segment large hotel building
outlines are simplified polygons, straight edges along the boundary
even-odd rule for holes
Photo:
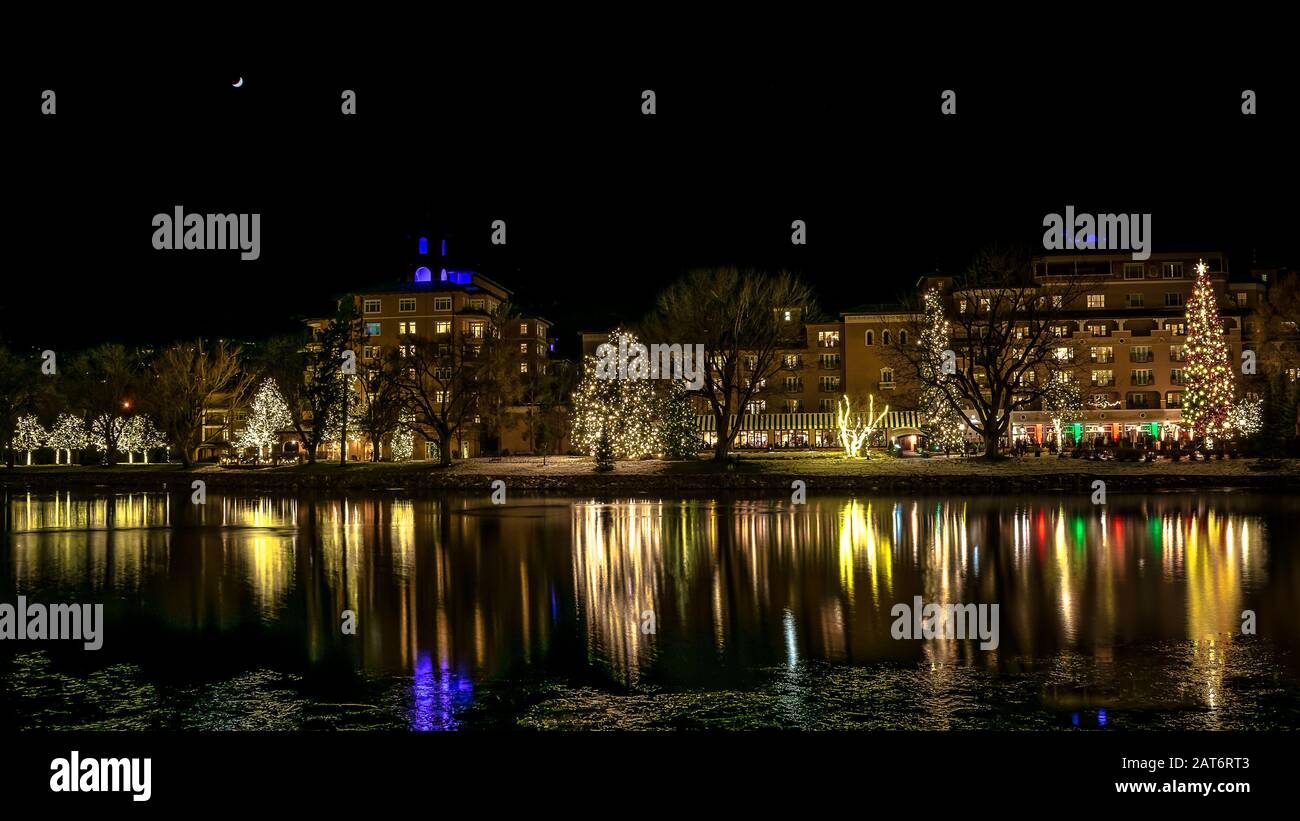
[[[1232,363],[1249,344],[1246,316],[1260,304],[1266,286],[1258,275],[1230,279],[1225,254],[1215,252],[1154,254],[1146,261],[1135,261],[1128,255],[1052,255],[1033,258],[1033,277],[1046,288],[1056,282],[1073,281],[1079,297],[1057,314],[1058,355],[1079,382],[1087,410],[1062,433],[1067,445],[1082,442],[1146,441],[1180,436],[1186,334],[1185,305],[1192,291],[1198,260],[1206,262],[1215,289]],[[905,373],[893,351],[916,331],[917,319],[900,305],[865,305],[840,314],[837,320],[805,323],[788,312],[778,318],[791,324],[791,341],[781,355],[781,367],[748,408],[735,444],[740,448],[837,447],[836,404],[844,394],[859,400],[872,395],[877,413],[888,407],[877,444],[915,450],[920,435],[919,386]],[[1056,434],[1044,411],[1028,409],[1014,411],[1008,443],[1049,444]],[[954,277],[934,274],[918,279],[918,293],[935,287],[958,310],[977,297],[954,290]],[[700,405],[700,425],[706,442],[713,442],[715,419]],[[592,354],[606,335],[583,333],[583,354]],[[1238,384],[1239,395],[1250,386]]]

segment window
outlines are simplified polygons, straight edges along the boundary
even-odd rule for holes
[[[1129,393],[1127,399],[1128,408],[1150,408],[1149,393]]]
[[[382,304],[380,299],[365,299],[364,304],[363,313],[379,313],[382,309]]]
[[[802,366],[801,357],[795,353],[790,355],[784,355],[782,360],[783,368],[787,370],[799,370]]]
[[[399,300],[399,312],[412,312],[416,311],[416,298],[403,298]]]
[[[1127,294],[1127,303],[1129,308],[1139,308],[1144,307],[1144,295],[1140,293]]]
[[[1059,362],[1071,362],[1073,359],[1073,348],[1061,346],[1054,349],[1054,358]]]
[[[373,359],[378,355],[379,347],[377,346],[363,346],[363,359]]]
[[[1176,369],[1171,369],[1170,374],[1170,383],[1173,385],[1184,385],[1184,371],[1180,368]]]
[[[840,333],[837,329],[830,331],[818,331],[818,343],[820,347],[838,347],[840,342]]]
[[[1166,394],[1166,407],[1170,409],[1177,409],[1182,407],[1182,403],[1183,393],[1180,391],[1171,391]]]
[[[760,399],[756,399],[749,402],[746,407],[746,412],[751,415],[757,415],[765,413],[766,405],[765,400]]]
[[[991,310],[991,298],[980,298],[979,303],[979,309],[983,312],[987,312]]]
[[[369,336],[376,336],[381,334],[381,323],[377,322],[365,323],[365,333]]]
[[[465,332],[470,336],[477,339],[484,338],[485,326],[483,322],[467,322],[464,326]]]
[[[1109,325],[1101,324],[1088,325],[1089,329],[1090,335],[1094,337],[1105,337],[1110,335]]]
[[[449,297],[439,297],[434,299],[434,311],[452,311],[452,299]]]
[[[882,385],[887,384],[893,385],[894,379],[894,374],[892,368],[883,368],[880,372],[880,381]]]
[[[1183,262],[1167,262],[1162,264],[1162,275],[1164,279],[1179,279],[1183,278]]]
[[[1186,336],[1186,322],[1167,322],[1165,326],[1165,330],[1175,336]]]
[[[473,298],[468,301],[470,310],[481,311],[485,310],[485,300],[482,298]]]
[[[519,346],[519,350],[521,354],[528,354],[528,343],[522,341]]]
[[[1096,387],[1114,386],[1114,378],[1113,371],[1109,370],[1093,370],[1091,373],[1091,386]]]
[[[802,399],[787,399],[784,404],[784,412],[791,413],[799,413],[804,412],[805,404]]]
[[[1146,386],[1152,384],[1153,380],[1152,375],[1153,373],[1151,369],[1133,369],[1131,372],[1131,384],[1137,386]]]
[[[788,322],[792,322],[792,312],[788,310],[783,312],[783,321]]]
[[[1057,326],[1053,326],[1052,331],[1053,336],[1057,338],[1068,338],[1072,336],[1072,330],[1070,326],[1059,325]]]
[[[1114,358],[1113,347],[1105,346],[1107,347],[1094,347],[1090,348],[1090,362],[1095,363],[1103,364],[1113,362]]]
[[[841,360],[839,354],[821,354],[818,358],[819,368],[826,370],[839,370]]]
[[[439,320],[434,322],[434,329],[436,334],[447,334],[451,333],[451,322],[448,320]]]
[[[1126,280],[1141,280],[1144,276],[1144,263],[1125,263],[1123,266],[1123,278]]]
[[[1169,348],[1169,355],[1170,361],[1177,362],[1185,361],[1186,357],[1186,345],[1171,345]]]
[[[906,345],[908,341],[908,333],[905,329],[899,332],[899,339],[900,345]]]
[[[784,388],[787,393],[797,393],[803,391],[803,383],[801,379],[797,377],[786,377],[784,380]]]
[[[528,323],[520,323],[520,335],[526,336],[528,333]]]
[[[865,342],[866,346],[874,346],[874,332],[870,330],[865,332]]]
[[[1151,346],[1134,346],[1130,348],[1130,361],[1136,363],[1144,363],[1153,361],[1153,355]]]
[[[1105,307],[1105,299],[1104,294],[1087,294],[1087,307],[1090,309],[1099,309]]]
[[[528,373],[529,367],[529,363],[523,360],[520,364],[520,373],[524,374]]]
[[[888,346],[892,344],[891,335],[890,331],[886,330],[882,332],[882,344]]]
[[[399,334],[403,335],[416,333],[416,321],[403,321],[399,323]]]
[[[966,313],[968,304],[966,298],[959,299],[959,313]]]
[[[1182,305],[1182,297],[1180,293],[1172,292],[1166,292],[1164,296],[1164,303],[1166,307],[1177,307]]]
[[[839,376],[822,376],[819,380],[819,391],[824,393],[833,392],[839,392],[841,387],[841,380]]]
[[[1249,303],[1248,300],[1248,293],[1244,291],[1239,291],[1234,294],[1235,300],[1235,304],[1239,307],[1247,307]]]

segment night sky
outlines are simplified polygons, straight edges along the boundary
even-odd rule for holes
[[[531,60],[527,71],[439,61],[389,71],[178,62],[137,88],[123,88],[113,70],[27,67],[21,85],[28,110],[12,123],[11,236],[18,252],[1,293],[4,341],[19,347],[65,349],[101,342],[156,343],[201,335],[256,339],[296,327],[296,317],[324,314],[340,292],[400,279],[420,227],[449,236],[453,266],[476,269],[512,288],[523,307],[557,322],[564,354],[574,354],[576,334],[643,315],[662,286],[690,266],[735,263],[802,271],[830,316],[864,303],[892,301],[926,271],[959,271],[982,244],[1018,242],[1040,250],[1045,212],[1152,212],[1155,250],[1225,249],[1235,273],[1257,263],[1300,265],[1296,176],[1296,85],[1269,65],[1245,61],[1198,72],[1183,65],[1148,74],[1099,74],[1082,84],[1017,65],[983,73],[960,61],[904,73],[883,59],[854,70],[771,68],[783,61],[718,60],[719,69],[619,68]],[[262,258],[243,262],[232,252],[161,252],[151,248],[151,217],[181,204],[190,212],[261,212]],[[1259,93],[1259,115],[1239,114],[1242,88]],[[939,115],[940,92],[957,90],[957,117]],[[39,115],[41,89],[58,92],[56,116]],[[339,114],[341,90],[358,93],[358,116]],[[808,246],[789,243],[791,220],[808,222]],[[488,243],[493,219],[507,220],[508,245]],[[658,114],[639,113],[644,88],[658,93]]]

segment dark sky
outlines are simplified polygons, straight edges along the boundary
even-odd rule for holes
[[[387,70],[177,62],[127,88],[105,65],[30,65],[21,81],[28,110],[12,122],[11,264],[1,298],[4,340],[22,347],[66,349],[108,340],[145,344],[201,335],[257,338],[295,327],[295,317],[324,313],[339,292],[401,278],[418,227],[449,231],[453,260],[515,288],[522,305],[555,320],[570,355],[575,332],[641,316],[662,286],[688,267],[731,262],[802,271],[831,315],[863,303],[890,301],[927,270],[959,270],[978,247],[995,241],[1041,245],[1043,215],[1073,205],[1082,212],[1152,212],[1155,250],[1225,249],[1236,272],[1252,262],[1299,265],[1295,80],[1263,63],[1223,62],[1212,71],[1176,67],[1088,73],[1086,82],[1012,63],[997,71],[979,71],[968,61],[927,59],[925,72],[903,71],[886,60],[804,71],[784,62],[721,61],[727,68],[621,67],[520,58],[518,64],[421,61]],[[261,212],[262,258],[251,263],[226,252],[161,252],[151,248],[151,217],[180,204],[192,212]],[[939,94],[948,87],[958,91],[957,116],[939,115]],[[1239,114],[1241,89],[1259,93],[1259,115]],[[338,113],[343,88],[358,92],[358,116]],[[56,89],[58,114],[40,116],[40,91]],[[791,220],[808,222],[808,246],[789,243]],[[488,243],[493,219],[507,220],[508,245]],[[640,115],[643,88],[657,91],[658,114]]]

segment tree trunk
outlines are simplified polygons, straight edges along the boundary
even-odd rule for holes
[[[984,457],[990,459],[996,459],[999,455],[998,445],[1000,437],[1000,431],[996,428],[990,427],[985,430],[983,435],[984,441]]]

